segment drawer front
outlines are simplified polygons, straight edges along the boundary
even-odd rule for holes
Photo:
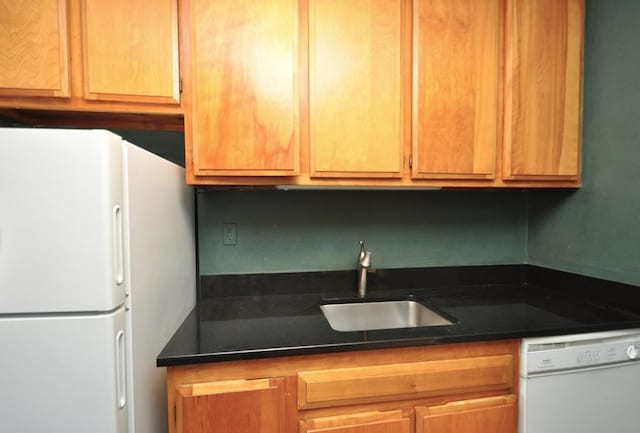
[[[416,433],[445,432],[459,431],[466,433],[514,433],[517,429],[517,397],[513,395],[501,396],[458,401],[442,405],[416,408]]]
[[[298,409],[305,409],[327,407],[349,404],[375,402],[408,398],[439,396],[463,393],[509,389],[513,384],[513,376],[514,360],[512,355],[500,355],[437,361],[382,365],[367,367],[306,371],[298,373]]]
[[[412,412],[406,412],[399,410],[389,411],[368,412],[319,418],[309,420],[301,421],[300,426],[299,433],[412,433],[413,417]]]

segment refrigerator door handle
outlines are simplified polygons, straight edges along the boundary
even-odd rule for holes
[[[114,261],[114,278],[117,285],[122,285],[124,281],[124,249],[123,226],[122,211],[120,205],[115,205],[113,208],[113,229]]]
[[[117,334],[115,339],[116,349],[116,381],[117,403],[118,409],[123,409],[126,404],[126,383],[125,352],[125,334],[123,330],[120,330]]]

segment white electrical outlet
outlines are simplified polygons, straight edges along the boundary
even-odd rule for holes
[[[223,245],[237,245],[237,223],[223,223]]]

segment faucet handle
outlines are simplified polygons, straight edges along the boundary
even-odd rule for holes
[[[365,268],[370,268],[371,264],[371,252],[365,250],[365,248],[364,241],[360,240],[362,241],[359,241],[360,247],[359,257],[358,258],[359,266]]]
[[[364,256],[360,261],[360,266],[367,269],[371,267],[371,259],[372,253],[367,251],[366,250]]]

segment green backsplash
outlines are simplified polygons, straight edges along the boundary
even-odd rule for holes
[[[200,274],[279,272],[344,269],[356,269],[358,241],[362,239],[373,254],[373,267],[388,268],[456,265],[524,263],[526,255],[526,197],[518,191],[251,191],[216,190],[199,192],[199,218]],[[237,223],[237,246],[223,245],[223,223]]]
[[[528,253],[529,263],[640,285],[640,0],[618,0],[614,1],[588,0],[586,10],[585,62],[583,116],[583,187],[574,193],[538,192],[530,194]]]

